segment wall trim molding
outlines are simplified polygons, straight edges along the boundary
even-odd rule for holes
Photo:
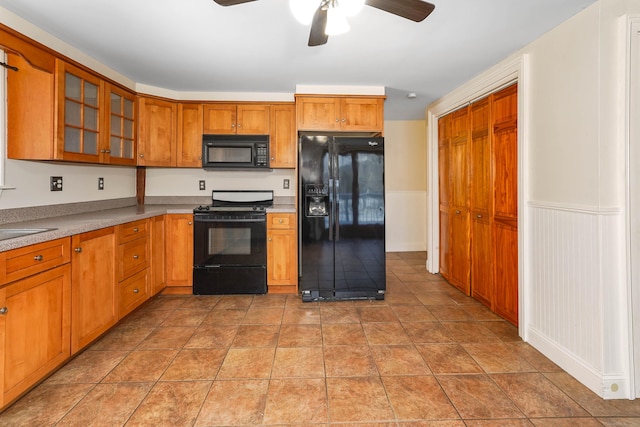
[[[623,373],[612,375],[606,375],[592,368],[585,362],[563,347],[548,339],[538,330],[534,327],[529,326],[529,343],[564,370],[580,382],[600,396],[606,399],[619,399],[628,395],[629,384]],[[615,393],[611,392],[612,386],[619,391]]]
[[[595,215],[619,215],[623,212],[621,207],[601,207],[578,205],[568,204],[564,203],[535,201],[527,201],[526,203],[527,207],[542,209],[548,209],[552,210]]]

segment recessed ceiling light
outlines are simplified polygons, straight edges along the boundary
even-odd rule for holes
[[[413,92],[407,94],[407,98],[411,99],[415,99],[417,96],[417,94]]]

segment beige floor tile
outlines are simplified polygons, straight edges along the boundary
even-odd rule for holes
[[[284,307],[259,307],[251,306],[248,310],[242,322],[244,324],[262,325],[266,324],[277,325],[281,324],[284,310]]]
[[[163,373],[176,356],[179,350],[171,349],[164,350],[140,351],[136,350],[128,354],[126,358],[105,377],[102,382],[107,383],[136,382],[148,382],[158,380]]]
[[[218,309],[214,308],[202,322],[201,326],[208,326],[231,325],[240,325],[242,321],[246,315],[247,309]]]
[[[589,414],[545,377],[541,374],[537,373],[521,373],[516,374],[495,374],[490,376],[505,393],[519,408],[528,418],[565,417],[582,417],[589,416]]]
[[[159,380],[163,381],[181,381],[214,380],[223,361],[227,353],[227,348],[216,348],[214,349],[184,349],[180,351]]]
[[[278,342],[278,346],[283,347],[295,347],[320,346],[323,344],[322,337],[322,331],[319,324],[293,324],[289,325],[281,325]]]
[[[398,321],[394,323],[366,323],[362,325],[369,345],[395,345],[410,344],[411,340],[405,331],[403,327]]]
[[[455,341],[449,332],[449,331],[442,326],[439,322],[401,322],[405,330],[415,344],[424,343],[447,343]]]
[[[195,423],[195,427],[214,426],[255,425],[262,424],[269,384],[268,380],[234,380],[230,381],[215,381],[210,389]]]
[[[324,345],[366,345],[367,341],[361,323],[343,324],[323,324],[321,325],[323,341]]]
[[[330,419],[331,423],[341,422],[393,421],[395,418],[381,380],[377,377],[339,378],[327,378],[327,390]]]
[[[374,376],[379,374],[369,346],[324,346],[324,358],[327,377],[343,377],[366,376]]]
[[[320,311],[319,307],[315,307],[307,308],[295,306],[291,307],[287,306],[284,311],[282,322],[284,324],[320,324]]]
[[[372,346],[371,351],[379,372],[382,376],[405,375],[427,375],[431,373],[425,362],[415,346],[411,345],[404,345],[402,346]]]
[[[196,329],[195,327],[179,327],[171,326],[169,327],[158,327],[141,342],[136,349],[139,350],[164,349],[181,349],[192,336]]]
[[[158,382],[149,393],[127,422],[127,426],[161,426],[165,425],[182,426],[189,426],[193,425],[204,400],[211,386],[211,382],[203,381],[192,381],[188,382]]]
[[[525,418],[525,416],[488,376],[484,375],[451,375],[447,376],[438,376],[437,378],[444,391],[455,407],[460,415],[464,419],[502,419]]]
[[[322,347],[280,347],[276,349],[275,358],[271,374],[271,378],[294,378],[298,377],[315,378],[325,378],[325,367],[323,351]]]
[[[194,333],[184,347],[193,349],[198,348],[228,348],[233,341],[237,333],[239,326],[237,325],[221,325],[217,326],[201,326],[196,329]]]
[[[328,419],[327,394],[324,379],[283,379],[270,381],[264,413],[263,424],[301,424],[327,423]]]
[[[79,355],[59,370],[45,381],[49,383],[98,383],[117,365],[127,356],[128,351],[85,351]]]
[[[270,377],[275,354],[275,347],[258,347],[254,348],[233,348],[229,349],[221,367],[218,373],[217,379],[265,379]]]
[[[431,370],[435,374],[465,374],[483,373],[482,369],[470,355],[458,344],[417,344],[416,347],[424,359]]]
[[[238,329],[231,346],[234,347],[275,347],[278,341],[280,326],[278,325],[241,325]]]
[[[434,376],[398,376],[396,377],[382,377],[383,382],[388,396],[396,416],[399,420],[442,419],[459,419],[459,416],[440,386]]]
[[[461,345],[483,369],[487,373],[529,372],[534,372],[537,370],[525,360],[518,355],[517,350],[511,345],[500,343],[469,343]]]
[[[133,383],[131,384],[99,384],[88,393],[56,426],[108,426],[123,426],[138,406],[153,387],[153,383]]]

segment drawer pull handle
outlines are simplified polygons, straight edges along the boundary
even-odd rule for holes
[[[477,214],[477,218],[482,218],[482,215],[481,214]]]
[[[139,255],[133,255],[133,259],[137,259],[135,260],[139,259]]]
[[[34,260],[37,261],[42,261],[44,259],[43,255],[36,255],[38,256],[34,256]]]
[[[8,307],[4,307],[0,308],[0,315],[4,315],[8,313]]]
[[[283,223],[283,219],[279,219],[279,223]]]
[[[77,253],[81,253],[82,252],[82,248],[80,247],[78,247],[73,250]]]
[[[139,230],[139,228],[135,227],[134,229],[133,227],[133,232],[136,232],[136,234]]]
[[[138,292],[139,294],[139,289],[137,288],[136,288],[132,291],[137,294]]]
[[[456,214],[460,214],[462,212],[460,210],[456,210],[455,212]]]

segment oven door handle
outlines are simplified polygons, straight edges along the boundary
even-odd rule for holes
[[[266,217],[257,219],[256,218],[252,219],[240,218],[241,219],[236,218],[232,219],[204,219],[195,217],[195,222],[204,223],[210,223],[214,222],[219,223],[234,223],[245,222],[262,223],[266,222]]]

